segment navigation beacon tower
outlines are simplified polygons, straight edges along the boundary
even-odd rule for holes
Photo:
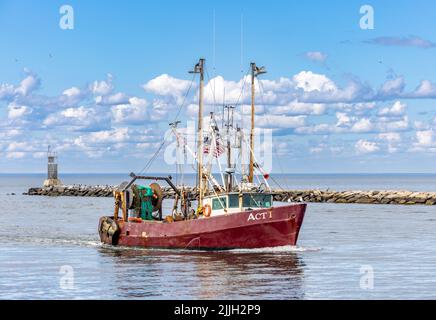
[[[44,182],[44,187],[51,186],[61,185],[62,183],[58,178],[58,170],[57,157],[57,153],[51,150],[51,146],[49,144],[47,152],[47,178]]]

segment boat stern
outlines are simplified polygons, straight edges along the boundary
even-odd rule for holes
[[[104,216],[99,219],[98,230],[101,242],[105,244],[113,245],[117,245],[118,243],[119,238],[120,234],[120,228],[118,224],[113,217]]]

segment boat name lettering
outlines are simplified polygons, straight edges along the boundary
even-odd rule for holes
[[[250,213],[248,217],[247,221],[256,221],[260,220],[271,219],[272,217],[272,211],[270,211],[268,212]]]

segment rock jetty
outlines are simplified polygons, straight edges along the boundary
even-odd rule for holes
[[[88,197],[112,197],[115,186],[98,186],[76,185],[70,185],[66,186],[61,184],[60,186],[51,186],[34,188],[30,188],[27,193],[23,193],[27,195],[50,196],[65,196]]]
[[[320,190],[274,190],[274,200],[279,201],[286,202],[290,201],[295,202],[343,203],[380,204],[415,205],[436,205],[436,192],[418,192],[393,190],[387,191],[342,191]],[[74,185],[68,186],[53,186],[38,188],[30,188],[26,194],[28,195],[51,196],[65,196],[88,197],[112,197],[115,186],[96,186]],[[164,194],[164,198],[174,198],[174,191],[168,187],[163,187]]]
[[[275,201],[296,201],[328,203],[349,203],[372,204],[386,204],[409,205],[436,205],[436,192],[418,192],[393,190],[387,191],[356,191],[304,190],[288,190],[286,191],[278,191],[274,197]]]
[[[41,196],[51,196],[55,197],[60,196],[87,197],[113,197],[113,192],[117,186],[106,185],[102,186],[76,185],[61,185],[59,186],[50,186],[31,188],[27,192],[23,193],[24,195]],[[162,187],[164,194],[164,198],[174,198],[175,194],[174,190],[169,187]]]

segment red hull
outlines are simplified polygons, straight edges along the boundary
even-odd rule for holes
[[[101,217],[99,230],[102,243],[115,244],[122,246],[130,246],[152,248],[202,249],[223,249],[246,248],[257,248],[283,246],[296,244],[298,236],[303,220],[307,204],[293,204],[272,208],[241,212],[200,219],[189,220],[170,223],[144,221],[139,223],[118,221],[119,234],[115,243],[104,236],[101,231],[102,218]]]

